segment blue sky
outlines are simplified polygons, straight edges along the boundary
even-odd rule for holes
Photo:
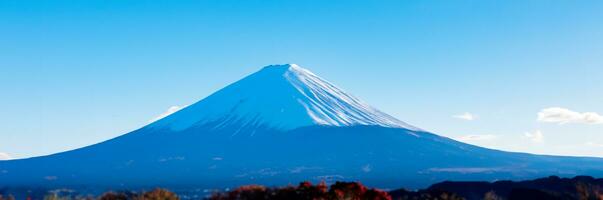
[[[544,154],[603,156],[603,124],[599,118],[603,113],[603,23],[603,1],[311,1],[231,0],[193,1],[26,1],[0,1],[0,106],[0,157],[22,158],[49,154],[93,144],[139,128],[171,107],[190,104],[266,65],[282,63],[297,63],[384,111],[406,122],[442,135],[493,148]]]

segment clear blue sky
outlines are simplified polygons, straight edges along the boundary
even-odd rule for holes
[[[45,155],[93,144],[137,129],[172,106],[190,104],[266,65],[281,63],[297,63],[384,111],[406,122],[436,133],[492,148],[550,154],[603,156],[603,125],[597,116],[603,115],[603,1],[397,1],[328,1],[320,0],[280,1],[262,0],[134,1],[124,0],[48,1],[0,0],[0,151],[15,158]],[[537,120],[537,113],[553,106],[569,110],[549,110],[546,119]],[[453,117],[467,112],[465,120]]]

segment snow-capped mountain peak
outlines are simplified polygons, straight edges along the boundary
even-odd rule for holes
[[[337,126],[371,125],[389,127],[405,128],[414,130],[418,129],[403,122],[372,107],[340,89],[306,69],[294,64],[267,66],[255,73],[222,89],[206,98],[180,111],[150,125],[150,127],[168,127],[174,130],[182,130],[197,126],[205,126],[209,125],[213,128],[223,128],[235,125],[239,129],[246,128],[263,127],[281,130],[289,130],[312,125]]]

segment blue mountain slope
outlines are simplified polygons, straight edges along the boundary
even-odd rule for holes
[[[109,141],[74,151],[43,157],[0,163],[0,185],[30,185],[34,184],[63,186],[76,185],[94,185],[136,187],[162,185],[192,185],[214,188],[250,184],[282,185],[307,180],[315,181],[360,180],[370,185],[388,188],[408,187],[419,188],[443,180],[477,180],[522,179],[553,175],[571,176],[580,174],[603,175],[603,159],[545,156],[497,151],[465,144],[429,133],[397,128],[387,128],[374,126],[333,127],[313,126],[287,131],[263,131],[261,135],[230,137],[230,130],[206,131],[202,128],[179,132],[152,131],[143,129]]]
[[[582,175],[603,176],[603,159],[574,157],[546,156],[498,151],[466,144],[433,134],[411,126],[371,107],[306,70],[292,65],[268,67],[244,79],[173,115],[135,131],[105,142],[72,151],[36,158],[0,162],[0,185],[15,186],[23,185],[66,186],[142,187],[149,186],[195,186],[211,188],[221,188],[247,184],[282,185],[307,180],[314,181],[357,180],[372,186],[384,188],[420,188],[442,180],[476,180],[525,179],[553,175],[567,176]]]

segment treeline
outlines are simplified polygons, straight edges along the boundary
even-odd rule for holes
[[[51,192],[47,194],[42,197],[34,197],[30,196],[23,198],[26,200],[38,200],[36,199],[45,200],[179,200],[180,198],[174,193],[168,190],[162,189],[156,189],[146,192],[140,192],[140,193],[128,191],[120,192],[109,192],[105,193],[98,197],[95,197],[91,195],[79,195],[63,194],[60,192]],[[16,200],[16,198],[12,195],[0,195],[0,200]]]
[[[392,198],[387,192],[376,189],[369,189],[360,183],[354,182],[338,182],[330,186],[330,188],[323,183],[315,185],[309,182],[303,182],[296,186],[291,186],[279,188],[269,188],[262,186],[244,186],[229,192],[219,193],[214,193],[208,200],[391,200]]]
[[[140,193],[140,194],[128,192],[122,192],[118,193],[114,192],[109,192],[104,194],[99,198],[97,199],[102,200],[179,200],[179,197],[174,193],[170,191],[163,189],[156,189],[149,192]]]
[[[483,199],[490,200],[495,200],[504,199],[515,200],[532,199],[537,200],[541,199],[550,200],[603,200],[603,179],[597,179],[587,176],[579,176],[572,178],[562,178],[555,176],[544,178],[519,182],[509,181],[485,182],[444,182],[432,185],[426,191],[445,191],[450,192],[469,200],[479,200]]]
[[[425,190],[413,191],[402,189],[386,192],[374,189],[369,189],[359,183],[352,183],[338,182],[329,189],[323,184],[315,185],[305,182],[296,187],[270,188],[259,186],[246,186],[230,192],[214,194],[209,200],[271,200],[281,199],[304,200],[308,199],[317,200],[412,200],[603,200],[603,179],[597,179],[587,176],[579,176],[572,178],[562,178],[555,176],[527,181],[467,182],[453,182],[449,181],[435,184]]]
[[[296,186],[290,186],[274,188],[256,185],[243,186],[231,191],[215,192],[209,196],[196,198],[210,200],[542,200],[603,200],[603,180],[585,176],[580,176],[573,178],[561,178],[552,175],[551,177],[527,181],[514,182],[510,181],[484,182],[441,182],[423,190],[413,191],[402,189],[390,191],[384,191],[367,187],[357,182],[337,182],[329,187],[324,183],[314,185],[309,182],[303,182]],[[147,192],[108,192],[99,196],[63,195],[56,193],[47,194],[42,198],[20,198],[18,199],[69,200],[176,200],[180,199],[176,194],[164,189],[157,189]],[[0,200],[15,200],[11,195],[7,195],[0,190]]]
[[[381,190],[368,188],[360,183],[354,182],[337,182],[329,187],[324,183],[314,185],[309,182],[303,182],[296,186],[291,186],[276,188],[272,188],[256,185],[243,186],[231,191],[225,192],[216,192],[207,197],[199,199],[214,200],[392,200],[387,192]],[[26,197],[27,200],[31,199],[56,200],[179,200],[180,198],[173,192],[163,189],[156,189],[151,191],[138,193],[129,191],[115,192],[108,192],[96,197],[88,195],[88,196],[58,192],[55,191],[45,195],[43,198],[31,197]],[[15,198],[11,195],[4,196],[0,195],[0,200],[14,200]]]

